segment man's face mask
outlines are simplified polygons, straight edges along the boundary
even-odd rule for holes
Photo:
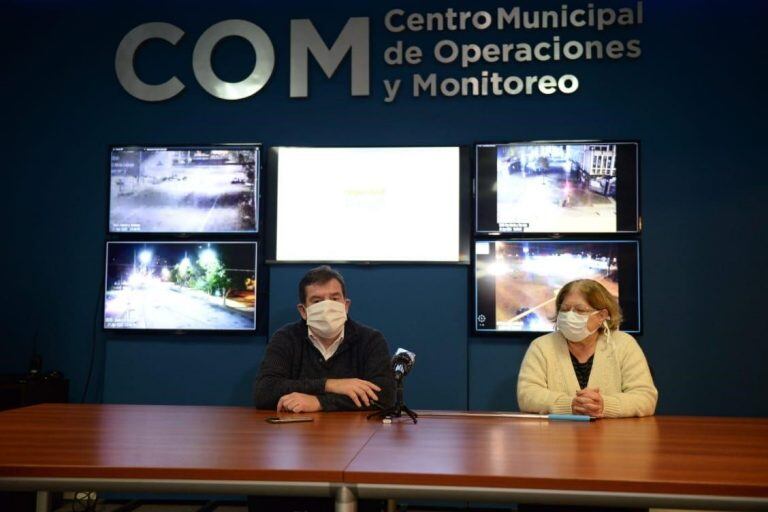
[[[322,338],[327,339],[338,337],[341,333],[347,319],[346,308],[344,303],[332,300],[325,300],[306,307],[307,323],[314,334]]]

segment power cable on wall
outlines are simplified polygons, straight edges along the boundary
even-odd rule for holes
[[[104,293],[104,281],[101,281],[99,287],[99,294],[98,294],[94,310],[92,326],[92,330],[91,349],[89,367],[86,381],[81,398],[80,403],[85,403],[90,384],[92,378],[95,361],[95,357],[98,333],[99,317],[99,313],[101,310],[101,304]]]

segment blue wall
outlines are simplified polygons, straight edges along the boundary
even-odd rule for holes
[[[46,369],[58,368],[72,380],[72,399],[80,401],[88,372],[92,340],[96,340],[94,380],[87,401],[148,403],[249,404],[251,387],[267,338],[248,336],[106,336],[98,327],[106,222],[106,145],[125,142],[260,141],[266,145],[329,145],[470,144],[476,141],[578,138],[634,138],[642,140],[642,256],[644,333],[638,337],[653,366],[661,394],[659,413],[768,416],[768,388],[764,367],[768,352],[762,321],[766,283],[764,240],[766,181],[764,150],[765,85],[757,78],[766,61],[765,45],[757,30],[768,13],[764,2],[646,0],[644,25],[610,32],[615,39],[640,38],[644,55],[636,60],[475,67],[509,74],[576,73],[582,84],[574,95],[491,98],[401,98],[385,105],[381,80],[407,74],[382,64],[381,53],[398,37],[385,31],[380,20],[391,7],[424,12],[452,6],[470,9],[510,7],[507,2],[294,2],[222,1],[202,3],[174,1],[71,2],[40,0],[6,2],[1,10],[6,27],[0,35],[0,81],[5,129],[2,154],[4,241],[0,257],[5,276],[0,308],[0,373],[24,372],[36,338]],[[343,266],[353,301],[352,317],[384,330],[392,349],[403,345],[418,352],[417,369],[409,379],[408,404],[418,408],[515,409],[515,376],[529,339],[470,337],[467,266],[383,266],[369,267]],[[244,17],[268,31],[278,52],[275,73],[265,89],[250,99],[230,103],[212,98],[193,80],[190,56],[197,37],[214,22]],[[309,100],[288,99],[289,19],[308,17],[330,41],[351,15],[372,17],[372,97],[349,98],[348,63],[329,81],[312,65]],[[137,59],[137,69],[149,81],[164,81],[172,69],[188,86],[180,96],[161,104],[146,104],[126,95],[115,79],[113,59],[118,42],[133,27],[148,20],[173,22],[188,33],[176,48],[153,42]],[[307,267],[285,265],[270,268],[269,332],[295,318],[295,285]],[[226,40],[217,53],[216,70],[226,79],[237,80],[249,71],[254,59],[244,41]],[[401,37],[426,47],[444,37],[465,41],[529,41],[552,34],[473,32],[466,34],[412,34]],[[425,64],[418,69],[460,75],[456,68]],[[520,2],[532,8],[559,7],[562,2]]]

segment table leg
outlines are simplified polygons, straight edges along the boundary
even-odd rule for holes
[[[36,512],[50,512],[51,506],[51,495],[49,491],[37,491],[36,496]]]
[[[357,512],[357,498],[350,488],[346,486],[342,486],[337,489],[335,503],[335,512]]]

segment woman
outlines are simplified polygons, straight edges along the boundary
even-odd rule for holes
[[[535,339],[529,347],[522,363],[518,379],[517,394],[520,410],[525,412],[588,415],[594,417],[629,417],[648,416],[654,414],[658,396],[645,356],[634,338],[618,330],[622,317],[617,300],[598,282],[587,279],[571,281],[561,289],[556,297],[557,323],[556,331]]]

